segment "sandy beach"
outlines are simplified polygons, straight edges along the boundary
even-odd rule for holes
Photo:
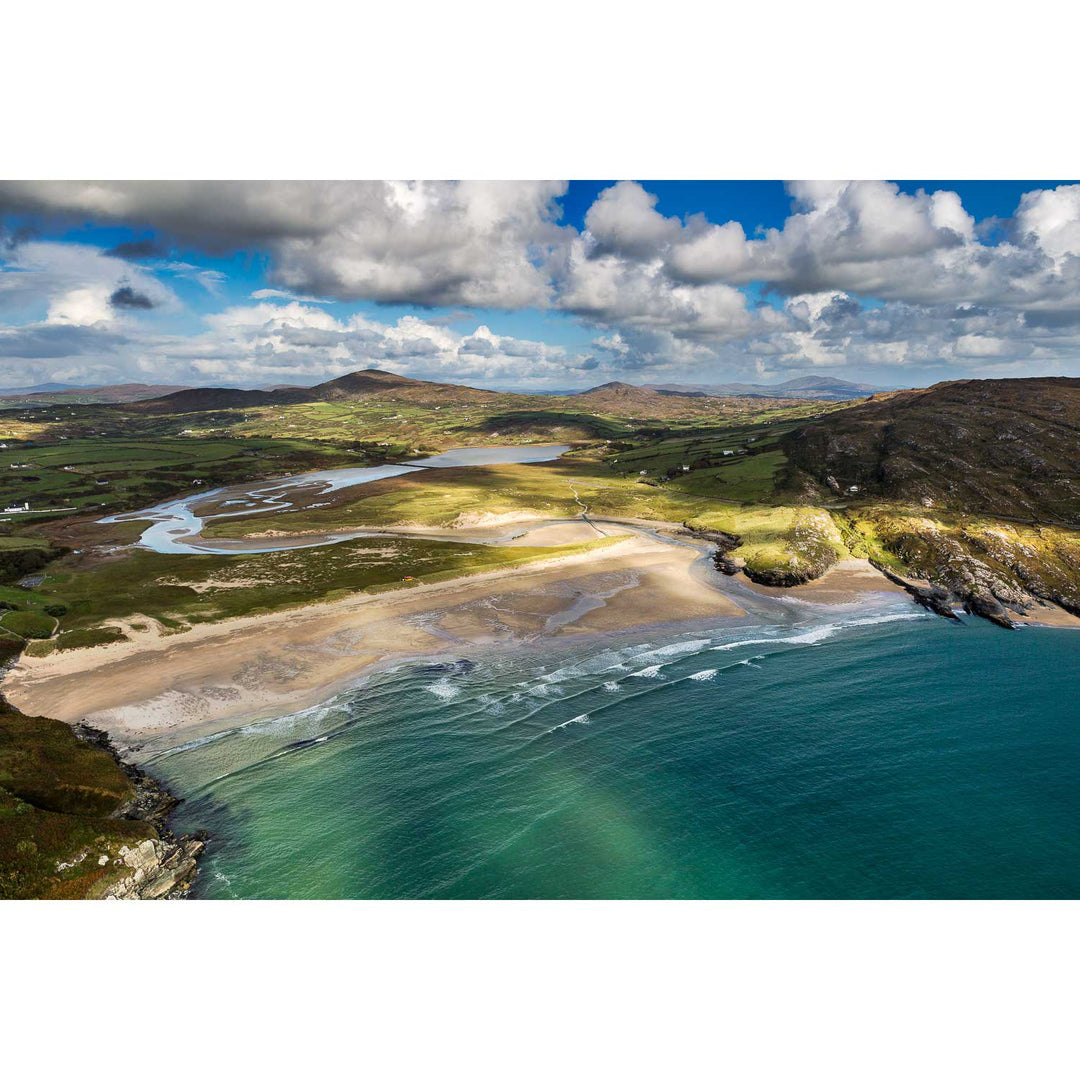
[[[634,530],[635,525],[675,533],[677,523],[601,520],[598,527],[581,520],[548,521],[518,517],[467,523],[464,528],[423,530],[429,536],[552,547],[587,540],[599,532],[624,535],[617,546],[551,559],[536,564],[268,614],[195,625],[180,633],[166,631],[154,620],[138,616],[122,626],[130,640],[36,658],[24,656],[4,678],[3,691],[20,710],[72,722],[84,719],[109,731],[120,744],[288,712],[321,703],[368,671],[407,659],[461,653],[470,646],[520,643],[594,633],[608,633],[705,618],[745,616],[737,602],[690,572],[703,551],[688,543],[673,544]],[[904,592],[863,560],[847,558],[813,582],[793,588],[759,587],[740,575],[737,583],[759,595],[833,605],[854,604],[869,592]],[[1049,606],[1023,619],[1035,624],[1080,626],[1080,620]],[[422,530],[402,528],[385,532],[417,533]]]
[[[109,731],[121,744],[239,719],[273,715],[318,704],[371,668],[409,658],[461,652],[466,647],[627,629],[703,618],[745,615],[733,600],[691,578],[690,567],[701,554],[692,547],[666,544],[647,536],[629,535],[616,546],[518,568],[264,615],[196,625],[182,633],[165,633],[149,620],[147,630],[129,629],[130,641],[19,661],[2,684],[10,702],[24,711],[72,722],[84,719]],[[558,524],[558,542],[567,542],[568,528]]]
[[[838,561],[825,574],[811,582],[790,588],[758,585],[744,578],[739,578],[746,587],[761,595],[778,598],[795,597],[818,603],[839,604],[856,602],[866,592],[888,592],[905,593],[904,589],[888,579],[865,560],[850,558]]]

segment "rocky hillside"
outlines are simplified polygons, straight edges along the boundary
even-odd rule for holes
[[[848,499],[882,498],[953,511],[988,514],[996,517],[1080,526],[1080,378],[1003,379],[941,383],[923,390],[900,391],[830,415],[787,436],[782,445],[792,465],[814,479],[827,495]]]
[[[1080,616],[1080,378],[952,381],[921,390],[901,391],[827,416],[784,437],[782,444],[789,461],[788,483],[806,499],[831,505],[851,550],[910,583],[917,599],[945,615],[953,604],[1005,626],[1014,626],[1017,616],[1044,614],[1046,603]]]
[[[204,847],[201,837],[174,837],[167,828],[167,816],[177,801],[138,769],[118,763],[102,733],[86,728],[76,730],[56,720],[26,716],[0,701],[0,899],[156,898],[182,896],[196,874],[196,859]]]

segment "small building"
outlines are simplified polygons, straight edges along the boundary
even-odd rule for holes
[[[30,509],[30,505],[28,501],[24,501],[24,503],[20,505],[10,505],[4,508],[4,513],[13,513],[28,512]]]

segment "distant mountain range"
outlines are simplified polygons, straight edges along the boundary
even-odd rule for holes
[[[94,404],[125,403],[158,397],[187,388],[181,386],[132,383],[98,386],[77,386],[59,383],[48,383],[35,386],[0,390],[0,402],[14,402],[23,407],[45,407],[58,404]]]
[[[496,391],[412,379],[376,369],[355,372],[311,387],[281,387],[273,389],[246,390],[225,388],[190,388],[151,399],[133,402],[131,406],[141,412],[160,413],[183,413],[224,409],[323,402],[344,401],[381,396],[391,396],[395,400],[443,405],[487,401],[505,396]]]
[[[130,407],[142,412],[166,414],[377,398],[420,404],[440,405],[480,403],[504,400],[509,407],[527,408],[529,400],[538,395],[526,395],[413,379],[376,369],[366,369],[310,387],[285,386],[253,390],[226,388],[191,388],[154,398],[130,402]],[[632,411],[639,415],[666,416],[691,408],[691,398],[700,401],[714,396],[777,397],[777,387],[768,394],[721,395],[694,387],[648,387],[615,381],[565,395],[564,400],[569,403],[584,399],[590,409]],[[865,396],[868,390],[860,390],[823,400],[841,400],[845,397]],[[804,388],[804,397],[811,397],[813,388]],[[557,396],[543,395],[547,401],[559,400]],[[800,395],[786,394],[790,399]]]
[[[0,390],[0,403],[25,407],[44,407],[63,404],[112,404],[133,406],[142,412],[165,414],[326,401],[337,401],[386,396],[419,404],[466,404],[504,398],[524,402],[528,395],[413,379],[376,369],[367,369],[310,387],[283,385],[254,389],[211,387],[189,387],[135,383],[87,387],[59,383]],[[713,397],[776,398],[836,401],[862,397],[881,392],[882,388],[825,377],[806,377],[772,385],[747,384],[705,385],[669,384],[635,385],[615,380],[586,390],[540,395],[545,397],[586,398],[591,408],[656,409],[659,414],[676,406],[676,399],[700,399]]]
[[[790,398],[813,400],[846,400],[888,391],[890,388],[852,382],[830,377],[808,376],[774,384],[735,383],[710,385],[700,384],[649,384],[650,389],[676,393],[696,393],[708,396]]]
[[[6,388],[0,388],[0,397],[24,396],[39,393],[57,392],[72,389],[78,389],[71,384],[52,382],[29,386]]]
[[[576,392],[572,396],[580,398],[589,398],[591,404],[600,405],[607,403],[634,404],[646,407],[666,398],[694,397],[703,398],[710,395],[688,388],[678,388],[639,386],[617,381],[613,381],[582,391]]]

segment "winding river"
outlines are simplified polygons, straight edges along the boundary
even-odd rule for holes
[[[201,536],[208,523],[230,517],[280,512],[292,508],[291,498],[299,491],[325,496],[338,490],[418,470],[542,462],[556,459],[570,448],[564,444],[503,447],[480,447],[456,449],[405,464],[330,469],[215,489],[170,500],[144,510],[113,515],[100,520],[102,524],[135,521],[151,521],[137,542],[140,547],[167,554],[250,554],[329,545],[362,536],[381,534],[374,529],[328,534],[319,539],[279,537],[261,547],[246,541],[210,541]]]

